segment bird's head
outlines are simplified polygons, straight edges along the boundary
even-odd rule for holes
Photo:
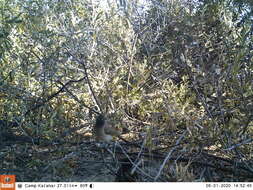
[[[105,124],[105,117],[101,114],[97,116],[95,126],[96,127],[100,128],[104,126]]]

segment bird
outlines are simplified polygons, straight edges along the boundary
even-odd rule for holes
[[[94,127],[94,134],[96,141],[101,142],[108,142],[112,141],[113,137],[114,136],[118,137],[122,134],[119,131],[109,125],[104,116],[105,115],[99,114],[96,119],[96,121]]]

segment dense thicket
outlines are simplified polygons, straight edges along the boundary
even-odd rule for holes
[[[51,147],[57,142],[63,147],[68,143],[79,143],[87,140],[95,115],[102,112],[116,126],[121,129],[129,128],[127,139],[143,146],[139,153],[147,149],[150,156],[155,152],[166,155],[168,160],[177,160],[171,166],[163,167],[160,172],[164,172],[163,180],[190,181],[236,181],[253,179],[252,145],[253,141],[253,45],[252,41],[253,29],[253,5],[251,1],[231,0],[168,1],[164,0],[146,1],[142,4],[138,1],[121,1],[57,0],[36,0],[32,1],[0,0],[0,134],[1,160],[0,169],[6,170],[20,168],[33,169],[40,174],[48,163],[38,155],[38,147]],[[63,168],[53,165],[55,174],[50,180],[58,180],[55,176],[63,176],[74,175],[76,166],[71,162],[66,162]],[[32,159],[15,160],[21,154],[30,155],[22,142],[25,142],[34,154]],[[51,157],[64,157],[70,149],[68,145],[66,150]],[[32,179],[20,178],[20,180],[46,180],[39,175]],[[161,174],[157,172],[153,177],[156,181]],[[216,164],[210,166],[209,161]],[[199,160],[206,162],[201,164]]]

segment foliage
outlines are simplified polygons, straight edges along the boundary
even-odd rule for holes
[[[105,2],[81,0],[65,0],[61,1],[39,0],[29,1],[1,0],[0,5],[0,119],[19,123],[18,128],[4,127],[16,134],[27,136],[34,140],[39,138],[41,144],[51,142],[71,142],[80,140],[80,134],[76,132],[84,127],[89,132],[93,113],[101,112],[110,118],[112,123],[123,129],[126,124],[134,132],[131,140],[137,142],[144,132],[145,146],[150,152],[176,145],[182,134],[187,131],[181,144],[182,148],[177,150],[178,155],[205,151],[231,159],[252,160],[253,108],[253,88],[252,13],[252,1],[226,0],[172,1],[162,0],[148,1],[143,10],[137,1],[109,1]],[[198,175],[194,175],[189,164],[176,164],[172,173],[178,180],[205,181]],[[46,167],[35,157],[33,162],[27,163],[27,167]],[[69,173],[74,174],[67,163],[65,168],[61,168],[65,176]]]

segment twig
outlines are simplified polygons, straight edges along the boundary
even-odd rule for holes
[[[56,92],[51,95],[41,102],[34,105],[33,107],[26,111],[25,115],[24,113],[25,116],[36,109],[37,109],[42,106],[46,103],[50,101],[52,99],[57,96],[64,91],[67,86],[73,83],[76,83],[84,80],[85,78],[84,76],[83,78],[76,80],[71,80],[66,83]]]
[[[138,164],[135,164],[128,155],[122,146],[118,143],[117,145],[121,148],[122,152],[127,158],[134,167],[134,168],[139,170],[142,174],[152,179],[154,178],[148,174],[139,167]]]
[[[171,156],[172,152],[177,148],[177,146],[184,137],[188,131],[186,130],[179,138],[176,142],[175,147],[173,147],[167,155],[162,164],[155,178],[154,177],[154,181],[158,181],[157,180],[160,176],[162,171],[165,166],[165,165]]]
[[[252,141],[253,143],[253,139],[251,138],[249,139],[247,139],[240,143],[232,145],[231,147],[224,149],[226,151],[234,149],[242,145],[251,143]]]
[[[67,52],[70,56],[72,56],[73,59],[83,66],[84,70],[84,75],[85,75],[84,77],[86,78],[89,88],[94,99],[96,103],[99,108],[100,112],[102,112],[102,110],[99,102],[94,91],[88,75],[87,68],[84,62],[75,57],[68,49]]]
[[[75,100],[76,101],[86,108],[93,112],[97,113],[98,114],[100,113],[98,112],[94,109],[88,106],[78,99],[78,97],[77,97],[66,87],[65,86],[65,91],[69,93]],[[65,85],[60,81],[58,81],[59,84],[63,86]]]

